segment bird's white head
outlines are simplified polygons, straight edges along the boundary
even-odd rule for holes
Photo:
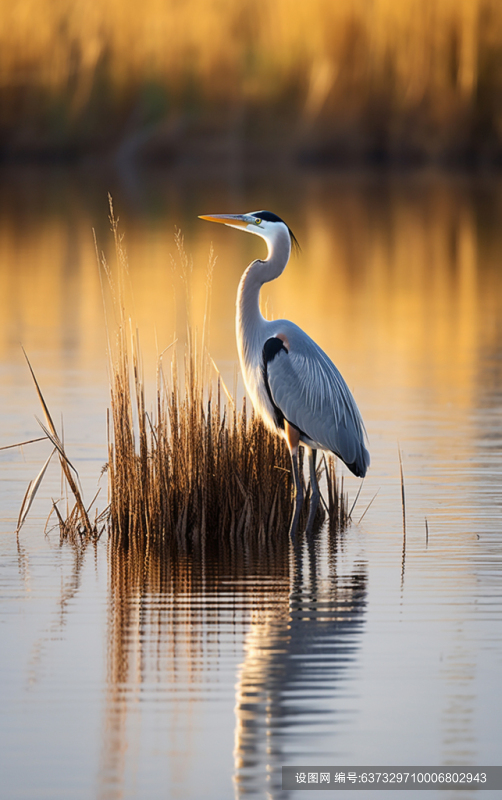
[[[277,243],[287,241],[289,242],[289,246],[299,250],[299,245],[292,231],[280,217],[273,213],[268,211],[263,210],[240,215],[226,214],[220,215],[200,216],[199,218],[205,220],[219,223],[242,230],[259,236],[265,240],[267,244],[270,258]]]

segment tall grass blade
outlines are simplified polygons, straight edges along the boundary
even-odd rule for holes
[[[45,436],[43,437],[39,437],[29,440],[5,446],[0,447],[0,451],[11,449],[17,447],[21,447],[33,443],[44,441],[49,437]]]
[[[65,452],[64,446],[57,432],[47,405],[44,398],[32,367],[24,348],[22,348],[31,373],[47,424],[47,428],[39,419],[38,421],[44,432],[58,452],[62,471],[65,478],[75,499],[76,507],[80,523],[89,537],[93,538],[95,533],[87,513],[82,497],[81,492],[72,474],[72,469],[79,479],[78,475],[68,458]]]
[[[405,494],[404,477],[402,461],[402,457],[400,448],[398,447],[399,462],[400,468],[401,497],[402,507],[403,531],[403,536],[406,537],[406,509]]]
[[[348,515],[349,522],[351,518],[361,492],[364,481],[364,479],[363,479],[360,484],[358,491],[352,505]]]
[[[46,437],[50,440],[54,447],[59,453],[60,457],[64,459],[67,464],[73,471],[78,478],[78,472],[71,463],[68,458],[65,452],[63,444],[59,437],[57,433],[54,434],[50,431],[47,428],[35,414],[35,418],[42,429],[46,435]]]
[[[29,484],[22,503],[18,519],[16,533],[18,533],[23,525],[28,513],[37,492],[54,453],[57,451],[55,447],[51,452],[36,478],[32,481]]]
[[[379,493],[380,489],[381,488],[379,488],[368,504],[365,510],[360,518],[359,517],[358,524],[360,524],[361,523],[369,509],[373,503]]]
[[[48,408],[46,404],[41,391],[33,369],[25,350],[21,345],[25,357],[34,382],[39,399],[42,406],[47,423],[49,429],[53,436],[57,437],[57,433],[51,416]]]

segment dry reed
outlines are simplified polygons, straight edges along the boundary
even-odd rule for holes
[[[144,147],[167,153],[187,146],[192,131],[213,139],[221,131],[253,140],[279,126],[282,142],[324,153],[336,147],[372,155],[400,155],[482,152],[487,157],[500,151],[500,100],[502,92],[502,7],[497,0],[342,0],[281,0],[246,3],[224,0],[214,3],[203,0],[145,0],[140,5],[130,0],[111,0],[93,4],[85,0],[61,0],[57,3],[18,0],[3,3],[0,15],[0,146],[9,154],[38,150],[67,151],[119,145],[125,154]]]
[[[53,513],[58,521],[61,540],[69,540],[73,543],[92,540],[97,542],[106,527],[108,510],[99,514],[96,509],[94,522],[90,519],[90,512],[96,501],[99,491],[95,495],[90,505],[86,507],[81,489],[77,472],[70,461],[65,448],[63,438],[57,431],[47,404],[29,359],[23,347],[24,353],[45,418],[45,424],[36,418],[44,433],[45,437],[33,439],[3,448],[18,447],[47,439],[52,445],[52,450],[35,479],[30,481],[23,499],[19,514],[16,533],[19,534],[54,454],[58,454],[61,471],[62,485],[65,489],[67,501],[66,513],[62,514],[58,507],[59,500],[53,502],[47,525]],[[71,505],[67,500],[72,498]]]
[[[152,414],[147,411],[138,335],[126,311],[127,258],[110,203],[118,266],[117,276],[113,276],[105,259],[102,264],[112,286],[117,323],[116,338],[110,349],[111,399],[108,474],[110,502],[110,529],[114,546],[139,548],[164,547],[168,542],[187,551],[210,542],[231,547],[249,546],[251,539],[267,548],[284,545],[287,540],[291,509],[290,457],[284,441],[270,432],[258,418],[248,411],[245,398],[239,412],[219,375],[215,384],[207,378],[210,362],[207,351],[209,316],[209,289],[204,323],[199,343],[193,328],[189,325],[183,369],[179,369],[174,347],[169,376],[164,369],[165,358],[159,358],[155,404]],[[347,501],[336,480],[333,459],[323,461],[328,493],[325,509],[332,529],[343,527],[347,520]],[[179,232],[176,240],[181,270],[186,282],[189,264]],[[325,518],[322,507],[318,512],[318,525]],[[308,509],[308,499],[305,504],[304,519]]]

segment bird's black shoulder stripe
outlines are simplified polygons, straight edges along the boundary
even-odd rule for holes
[[[274,401],[271,392],[268,377],[268,365],[276,356],[283,349],[287,354],[289,351],[281,339],[277,337],[272,337],[265,342],[263,350],[262,370],[266,391],[274,411],[276,424],[279,429],[285,429],[285,419],[290,426],[297,430],[303,440],[309,440],[311,437],[287,419],[281,410]]]
[[[276,337],[270,337],[265,343],[263,349],[263,361],[266,366],[270,361],[272,361],[280,350],[285,350],[283,351],[288,352],[283,342],[280,338]]]
[[[262,370],[265,387],[270,401],[274,410],[276,424],[280,429],[284,429],[284,416],[282,412],[274,402],[271,392],[268,377],[268,365],[276,356],[282,350],[288,352],[282,340],[277,337],[272,337],[265,341],[262,353]]]

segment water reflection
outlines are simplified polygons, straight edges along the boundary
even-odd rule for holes
[[[259,253],[260,244],[204,228],[196,216],[208,209],[238,210],[264,206],[274,208],[289,222],[302,244],[303,256],[292,261],[279,281],[265,288],[264,298],[272,315],[294,319],[324,347],[359,390],[383,389],[388,385],[409,393],[428,386],[431,400],[447,403],[453,396],[459,413],[476,402],[480,384],[480,355],[494,351],[492,380],[500,380],[499,350],[502,288],[500,270],[502,187],[498,179],[472,181],[431,175],[425,177],[281,175],[273,182],[259,177],[243,179],[239,192],[202,174],[197,181],[167,173],[137,175],[133,196],[119,177],[63,174],[57,179],[27,174],[24,181],[0,180],[0,307],[3,322],[0,334],[0,354],[5,361],[9,347],[22,341],[30,348],[43,349],[61,360],[61,373],[71,352],[77,358],[79,370],[102,364],[105,343],[99,282],[92,233],[95,227],[99,244],[114,259],[108,231],[106,191],[112,191],[128,249],[136,301],[136,313],[145,346],[147,364],[156,358],[155,330],[159,349],[171,342],[176,321],[170,254],[174,252],[173,226],[181,226],[194,259],[193,289],[194,318],[202,317],[205,297],[205,270],[210,239],[214,241],[218,260],[214,280],[211,350],[219,364],[236,360],[233,314],[238,279],[246,264]]]
[[[199,686],[212,680],[209,664],[218,664],[221,655],[225,656],[225,644],[219,644],[226,631],[238,641],[250,615],[270,603],[275,604],[288,580],[289,562],[289,544],[287,534],[264,544],[251,543],[244,548],[229,540],[209,549],[198,549],[188,552],[171,543],[160,544],[151,550],[133,541],[128,551],[115,547],[111,539],[108,551],[109,573],[109,601],[106,716],[101,772],[101,798],[121,798],[126,774],[138,753],[130,747],[131,719],[135,705],[153,695],[161,702],[167,700],[171,716],[175,707],[186,709],[186,703],[197,700]],[[181,751],[190,760],[189,738],[182,723],[175,732],[176,744],[166,755],[174,774]],[[128,763],[124,759],[129,746]]]
[[[236,694],[235,767],[236,797],[257,793],[260,797],[265,788],[274,796],[281,788],[281,766],[291,761],[298,763],[310,759],[317,763],[328,763],[334,756],[331,736],[329,753],[323,740],[327,730],[336,731],[343,714],[332,699],[343,693],[342,679],[356,657],[364,620],[367,586],[366,564],[357,562],[347,571],[340,553],[341,538],[330,536],[328,542],[327,574],[322,575],[319,546],[298,547],[291,554],[290,590],[275,606],[263,609],[253,618],[245,643],[245,659],[240,668]]]
[[[99,796],[107,800],[123,797],[139,756],[137,713],[150,703],[165,704],[166,725],[173,726],[173,743],[166,753],[171,786],[184,785],[193,758],[190,708],[205,697],[220,670],[228,691],[238,677],[235,701],[234,778],[236,795],[279,790],[282,764],[311,750],[323,756],[322,737],[327,725],[333,732],[344,718],[333,699],[343,692],[343,678],[355,657],[362,629],[366,599],[366,565],[359,560],[349,564],[341,533],[322,534],[308,546],[300,543],[293,552],[286,536],[271,547],[252,545],[246,550],[222,542],[217,550],[182,552],[175,546],[164,546],[151,551],[132,545],[128,553],[108,545],[109,587],[107,681]],[[233,665],[228,664],[229,638],[234,641],[237,659]],[[244,661],[238,666],[244,642]]]

